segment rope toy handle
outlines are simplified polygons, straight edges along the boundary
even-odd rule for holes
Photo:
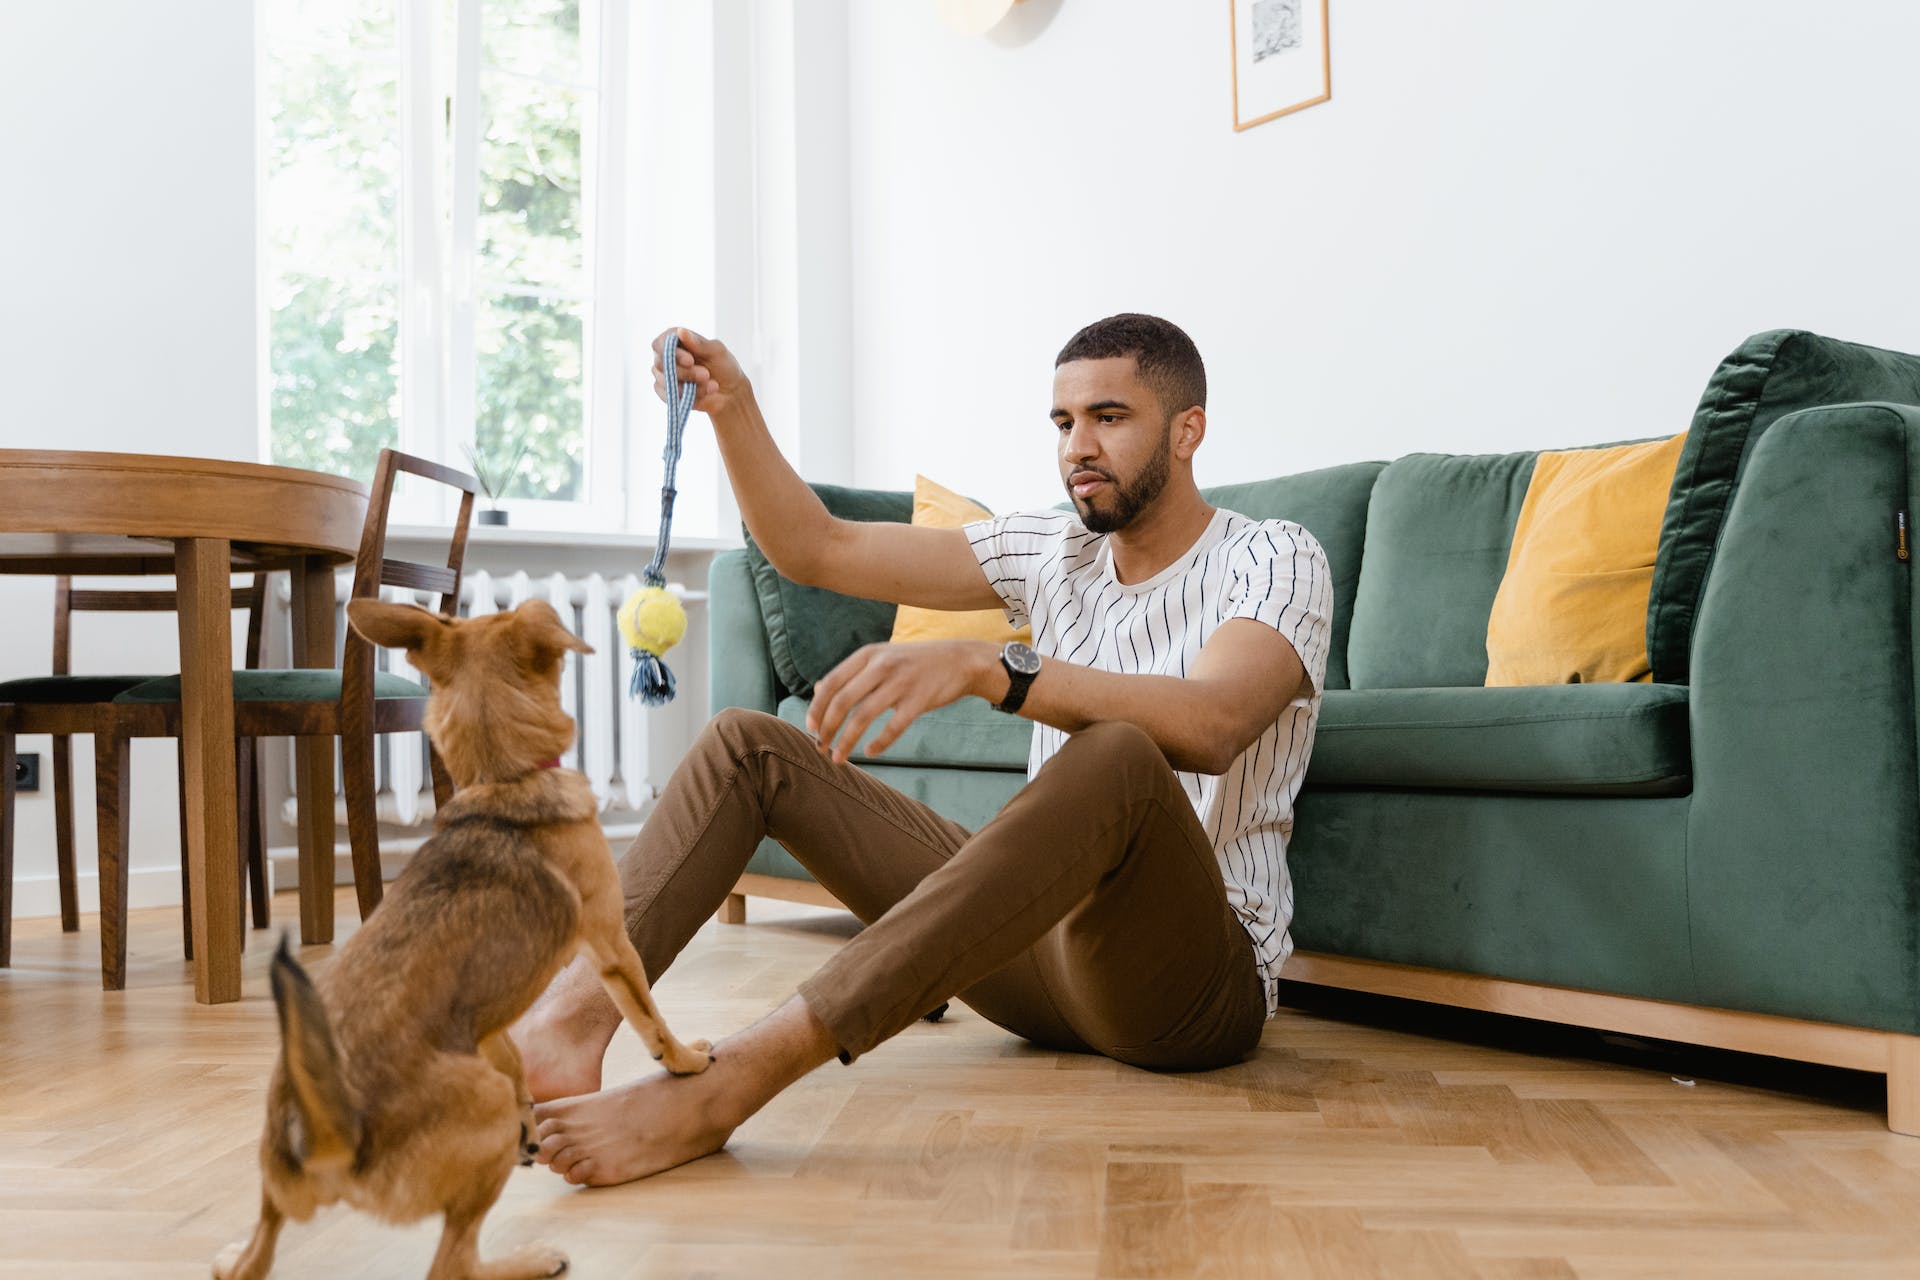
[[[691,415],[698,388],[680,383],[677,371],[678,330],[668,331],[662,354],[668,420],[661,499],[661,516],[655,554],[643,574],[644,586],[624,603],[617,616],[620,633],[631,649],[635,664],[629,692],[647,705],[664,705],[676,695],[676,681],[662,656],[684,636],[687,622],[683,604],[665,586],[664,567],[669,549],[673,508],[676,495],[675,477],[686,427]]]

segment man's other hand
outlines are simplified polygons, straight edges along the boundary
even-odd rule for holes
[[[889,711],[892,716],[865,750],[877,756],[897,740],[920,714],[971,694],[992,699],[1004,694],[1008,680],[998,658],[1000,646],[985,640],[950,640],[868,645],[856,651],[816,684],[806,723],[822,754],[844,764],[872,724]]]

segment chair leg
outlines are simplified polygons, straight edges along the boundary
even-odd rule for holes
[[[255,929],[266,929],[270,923],[270,905],[267,892],[265,870],[265,816],[261,781],[260,752],[258,739],[243,738],[238,741],[236,755],[239,771],[240,848],[245,862],[246,877],[252,908],[252,923]]]
[[[52,740],[52,761],[58,883],[62,932],[77,932],[79,928],[74,828],[71,740],[70,735],[55,735]]]
[[[188,862],[188,808],[185,788],[186,766],[183,739],[176,739],[177,757],[177,781],[182,920],[184,958],[190,962],[193,958],[190,872]]]
[[[0,968],[10,967],[13,900],[13,875],[16,739],[10,725],[0,730]]]
[[[366,919],[381,901],[383,890],[379,851],[373,754],[374,738],[371,732],[346,732],[341,735],[343,786],[346,803],[355,888],[361,919]]]
[[[111,733],[95,734],[95,777],[99,874],[100,918],[103,990],[124,989],[127,951],[128,843],[130,796],[130,739]]]

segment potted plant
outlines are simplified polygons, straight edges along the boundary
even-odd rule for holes
[[[488,500],[489,505],[478,513],[477,518],[480,524],[502,526],[507,525],[509,513],[497,506],[518,470],[528,451],[530,442],[523,441],[509,464],[503,469],[495,470],[482,461],[481,455],[471,444],[463,446],[481,488]]]

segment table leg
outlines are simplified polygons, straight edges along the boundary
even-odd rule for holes
[[[196,1000],[207,1005],[240,999],[242,936],[233,904],[239,894],[230,586],[231,548],[227,539],[178,539],[175,558],[182,681],[182,747],[184,758],[189,873]]]
[[[335,827],[333,737],[302,736],[295,739],[295,778],[299,848],[299,889],[302,943],[312,945],[332,942],[334,933]],[[292,624],[293,662],[296,667],[331,668],[335,665],[335,579],[333,566],[321,557],[309,557],[295,566],[292,575]]]

